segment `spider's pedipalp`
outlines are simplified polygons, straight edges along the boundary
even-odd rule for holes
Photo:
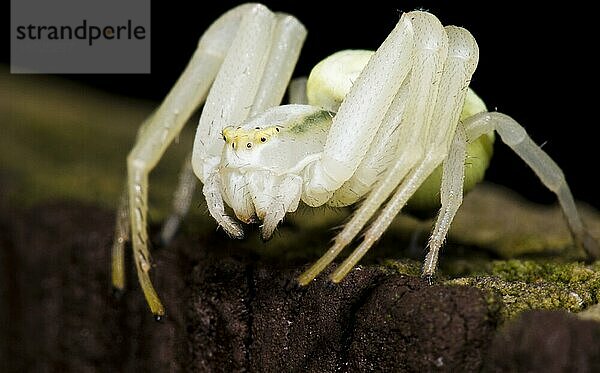
[[[302,179],[297,176],[289,175],[284,177],[284,180],[278,184],[277,192],[269,206],[262,220],[261,233],[261,238],[266,241],[271,238],[277,226],[283,219],[286,213],[296,211],[300,200],[302,185]]]
[[[218,174],[214,174],[205,180],[203,187],[203,193],[205,196],[207,203],[208,209],[211,215],[230,237],[240,239],[244,238],[244,232],[240,224],[231,217],[226,214],[222,195],[221,194],[220,180],[218,178]]]

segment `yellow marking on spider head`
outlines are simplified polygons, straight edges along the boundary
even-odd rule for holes
[[[258,144],[262,144],[268,142],[271,137],[276,135],[281,130],[275,126],[263,128],[258,127],[251,129],[246,129],[239,127],[234,127],[231,126],[224,128],[222,132],[224,141],[234,149],[241,149],[245,148],[249,149]]]

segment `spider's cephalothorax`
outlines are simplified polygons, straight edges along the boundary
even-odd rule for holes
[[[328,131],[334,114],[315,106],[301,105],[286,105],[272,108],[254,117],[238,127],[226,127],[223,131],[224,144],[218,171],[220,178],[220,188],[224,200],[234,211],[237,218],[243,222],[248,223],[260,220],[263,239],[270,238],[274,230],[285,214],[296,210],[301,196],[305,166],[313,162],[323,150]]]
[[[489,155],[490,134],[494,132],[530,166],[548,188],[556,194],[576,244],[583,246],[591,256],[599,257],[600,250],[583,225],[561,168],[531,140],[521,125],[507,115],[485,111],[484,105],[469,112],[464,106],[469,84],[479,58],[478,44],[468,30],[453,26],[444,27],[434,15],[420,11],[405,13],[383,43],[371,57],[359,52],[349,58],[350,63],[327,66],[346,66],[354,75],[351,79],[324,68],[321,72],[328,87],[346,87],[331,97],[324,89],[323,108],[303,105],[278,106],[285,92],[306,34],[304,27],[292,16],[272,12],[260,4],[245,4],[231,10],[214,22],[202,37],[189,64],[163,103],[141,128],[136,144],[128,156],[127,194],[120,205],[113,249],[113,283],[116,288],[124,287],[123,255],[125,241],[131,237],[138,278],[152,312],[160,317],[165,311],[147,274],[151,267],[146,226],[148,174],[195,109],[205,101],[196,134],[193,152],[184,169],[174,203],[174,213],[165,224],[163,239],[168,242],[189,207],[195,181],[192,170],[203,184],[203,190],[211,216],[232,237],[243,238],[243,230],[239,221],[226,213],[225,204],[230,205],[241,222],[262,221],[262,236],[267,239],[287,212],[295,210],[300,199],[310,206],[350,204],[362,198],[360,205],[323,257],[300,277],[299,282],[306,285],[364,230],[364,235],[357,247],[331,276],[334,283],[341,280],[384,232],[398,212],[437,174],[436,191],[429,192],[441,207],[430,239],[422,275],[430,277],[435,273],[438,254],[455,214],[462,202],[463,186],[481,179],[483,170],[470,180],[465,171],[465,159],[479,141],[485,168]],[[306,84],[296,80],[289,86],[293,103],[306,103]]]

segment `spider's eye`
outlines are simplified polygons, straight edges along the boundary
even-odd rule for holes
[[[266,142],[266,138],[265,137],[261,137],[260,140],[262,143]]]
[[[252,146],[252,144],[251,143],[247,143],[246,147],[249,148],[253,147]]]
[[[276,127],[277,128],[275,128],[278,133],[280,131],[280,129]]]
[[[233,149],[235,149],[235,143],[233,143],[231,144]]]

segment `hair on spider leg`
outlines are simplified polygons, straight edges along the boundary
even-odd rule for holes
[[[429,10],[423,6],[417,6],[419,7],[412,8],[409,10],[404,9],[400,8],[396,8],[395,10],[397,14],[397,16],[401,16],[403,14],[408,13],[412,11],[420,11],[429,12]]]
[[[414,10],[419,11],[426,12],[430,12],[430,9],[423,6],[419,6],[414,9]]]
[[[424,275],[422,276],[421,277],[422,281],[426,283],[428,286],[432,286],[436,284],[436,276],[432,275]]]
[[[312,208],[302,203],[300,203],[297,210],[295,211],[293,215],[299,218],[308,220],[316,217],[325,213],[331,213],[338,217],[344,216],[349,209],[346,207],[337,208],[332,206],[326,205],[319,206],[318,208]],[[338,230],[343,228],[343,221],[340,225],[329,226],[325,229],[329,232]],[[296,219],[289,219],[285,225],[287,227],[298,227],[292,222]]]
[[[217,224],[216,228],[215,226],[215,232],[219,232],[221,229],[223,232],[227,237],[233,238],[235,237],[230,236],[226,229],[220,224]]]
[[[343,219],[339,224],[333,225],[326,230],[329,232],[337,232],[341,231],[344,227],[352,218],[353,212],[349,206],[344,206],[340,208],[337,208],[333,206],[325,205],[319,208],[336,213],[336,215],[340,216],[346,213],[346,215]],[[329,242],[334,242],[336,235],[332,235]],[[356,203],[359,203],[364,199],[362,198]],[[314,209],[311,209],[312,212],[315,213]]]
[[[479,160],[482,158],[476,155],[471,155],[467,154],[465,158],[465,163],[464,161],[465,166],[474,166],[472,165],[475,163],[468,161],[472,159],[475,160]]]

